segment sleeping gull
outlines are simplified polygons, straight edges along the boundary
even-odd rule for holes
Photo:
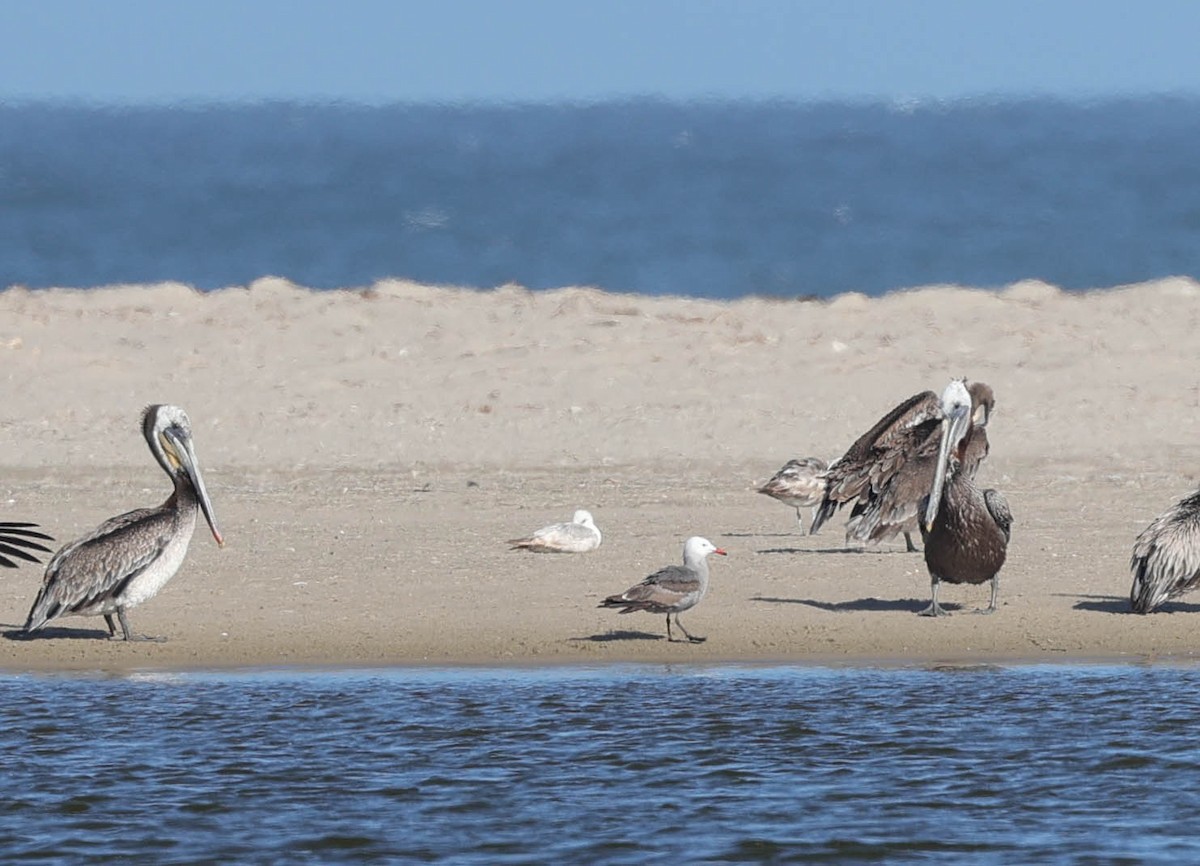
[[[512,549],[520,549],[544,553],[584,553],[594,550],[600,546],[602,539],[601,531],[596,527],[591,513],[585,510],[577,510],[574,514],[572,522],[555,524],[541,528],[529,536],[507,541]]]
[[[621,614],[637,611],[666,614],[668,641],[674,641],[671,630],[671,614],[675,613],[675,623],[690,642],[702,642],[706,638],[690,636],[679,620],[679,613],[695,606],[707,592],[709,580],[708,555],[714,553],[725,556],[727,552],[703,537],[691,537],[685,542],[683,552],[684,565],[665,566],[621,594],[608,597],[601,602],[600,607],[621,608]]]

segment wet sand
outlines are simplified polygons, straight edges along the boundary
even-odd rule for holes
[[[0,345],[6,397],[0,419],[0,520],[36,520],[64,543],[120,511],[162,503],[170,487],[139,434],[138,413],[149,402],[172,402],[186,407],[227,547],[218,550],[201,522],[182,570],[158,597],[129,613],[134,629],[170,638],[162,645],[109,642],[102,619],[58,619],[35,640],[0,640],[0,667],[12,670],[112,670],[280,665],[515,664],[688,661],[922,664],[947,661],[1191,658],[1200,644],[1200,593],[1147,617],[1128,614],[1129,556],[1135,534],[1198,483],[1200,286],[1179,278],[1075,296],[1032,282],[992,292],[940,286],[873,299],[848,294],[826,303],[748,299],[730,303],[614,295],[584,288],[534,294],[513,286],[486,292],[389,282],[354,291],[311,292],[274,279],[202,295],[180,285],[0,293]],[[833,457],[903,397],[963,375],[992,384],[998,404],[989,429],[992,451],[977,480],[1005,491],[1017,518],[995,616],[970,614],[987,600],[987,586],[942,589],[956,614],[936,621],[915,616],[930,592],[923,558],[898,544],[847,550],[837,518],[814,537],[798,534],[793,510],[753,491],[791,456]],[[597,609],[598,600],[681,558],[682,541],[703,534],[730,552],[713,560],[711,594],[682,621],[704,644],[667,644],[663,617]],[[605,536],[600,550],[580,556],[510,552],[502,541],[569,517],[576,508],[590,509]],[[22,624],[42,576],[38,567],[0,574],[0,632]]]

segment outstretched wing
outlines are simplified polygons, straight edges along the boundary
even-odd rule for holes
[[[940,399],[933,391],[927,391],[912,396],[889,412],[855,442],[826,472],[826,492],[817,509],[811,528],[813,533],[844,504],[859,499],[868,488],[882,483],[882,479],[891,475],[905,457],[903,447],[911,447],[912,439],[923,440],[941,419]]]

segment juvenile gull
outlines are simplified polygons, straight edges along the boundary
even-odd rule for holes
[[[142,421],[143,434],[155,458],[174,483],[173,494],[157,508],[134,510],[107,520],[90,533],[62,547],[48,563],[41,588],[25,623],[24,633],[33,633],[58,616],[104,616],[112,638],[117,638],[114,613],[120,624],[123,640],[160,640],[132,634],[125,611],[153,597],[177,571],[183,560],[195,526],[197,509],[202,511],[218,545],[224,546],[196,459],[189,416],[180,408],[167,405],[152,405],[145,410]]]
[[[757,492],[770,496],[778,501],[795,509],[800,531],[803,535],[804,529],[801,507],[814,507],[814,520],[816,515],[815,508],[822,500],[825,492],[825,479],[823,474],[827,467],[825,462],[817,458],[790,459],[770,480],[758,488]]]
[[[600,546],[602,539],[601,532],[596,526],[590,512],[581,509],[574,513],[572,522],[554,524],[539,529],[529,536],[507,541],[513,550],[519,549],[542,553],[583,553],[592,551]]]
[[[703,537],[691,537],[684,543],[683,554],[684,564],[667,566],[646,577],[643,581],[619,595],[610,596],[600,603],[599,607],[620,608],[622,614],[638,611],[666,614],[668,641],[674,641],[671,629],[671,615],[675,614],[675,623],[690,642],[702,642],[706,638],[690,636],[679,620],[679,613],[695,606],[707,592],[709,580],[708,555],[713,553],[724,556],[727,552]]]

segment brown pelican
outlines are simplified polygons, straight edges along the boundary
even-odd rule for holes
[[[801,507],[816,507],[821,501],[825,492],[825,482],[823,474],[827,467],[826,463],[818,458],[791,459],[768,481],[756,491],[767,495],[795,509],[800,531],[803,535],[804,529]]]
[[[707,557],[711,554],[726,555],[725,551],[703,537],[691,537],[684,544],[682,566],[673,565],[662,568],[621,594],[607,597],[599,607],[621,608],[621,614],[640,611],[666,615],[668,641],[674,641],[671,630],[671,613],[675,614],[675,624],[690,642],[703,642],[706,638],[690,636],[679,620],[679,613],[695,606],[707,592],[709,580]]]
[[[826,471],[826,493],[817,508],[811,531],[815,531],[843,505],[854,502],[846,534],[847,541],[882,542],[903,532],[908,552],[916,552],[911,535],[918,530],[919,504],[928,492],[933,479],[943,414],[941,400],[933,391],[926,391],[911,397],[896,407],[851,445],[847,452]],[[963,464],[971,476],[988,453],[986,427],[995,403],[993,390],[983,382],[972,382],[969,388],[972,404],[972,425]]]
[[[581,509],[574,513],[572,522],[555,524],[544,527],[525,537],[507,541],[511,548],[546,553],[581,553],[593,551],[600,546],[602,539],[601,532],[596,526],[590,512]]]
[[[34,563],[40,562],[38,558],[28,551],[32,550],[49,553],[50,549],[32,539],[53,540],[51,536],[37,531],[37,524],[25,522],[0,522],[0,566],[11,568],[19,567],[14,558]]]
[[[947,386],[942,397],[941,435],[935,472],[921,522],[925,561],[931,577],[931,604],[920,614],[934,616],[946,614],[937,601],[939,582],[978,584],[991,580],[990,604],[982,613],[995,612],[998,586],[998,573],[1005,561],[1012,520],[1011,512],[1004,496],[994,489],[980,491],[975,484],[966,461],[975,414],[972,410],[973,400],[964,381],[955,379]]]
[[[123,640],[163,640],[133,635],[125,611],[153,597],[177,571],[183,560],[195,526],[197,508],[202,510],[217,544],[224,546],[193,448],[190,420],[182,409],[168,405],[152,405],[145,410],[142,421],[143,433],[154,456],[173,481],[175,491],[158,508],[134,510],[109,519],[87,535],[64,546],[48,563],[42,585],[23,630],[28,634],[36,631],[54,618],[71,615],[86,616],[104,615],[112,639],[117,637],[113,614],[120,623]]]
[[[1132,582],[1130,600],[1133,611],[1144,614],[1151,612],[1164,603],[1189,591],[1200,585],[1200,491],[1196,491],[1182,500],[1152,522],[1135,540],[1131,561]]]

